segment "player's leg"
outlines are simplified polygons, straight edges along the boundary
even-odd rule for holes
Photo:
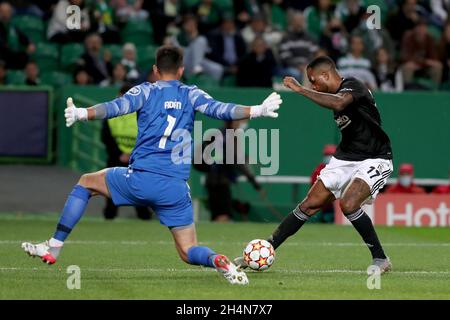
[[[199,265],[207,267],[214,268],[219,272],[232,284],[248,284],[247,276],[240,270],[224,255],[218,254],[208,247],[204,246],[198,246],[196,233],[194,224],[170,228],[175,244],[176,248],[181,259],[189,264],[195,265]]]
[[[320,210],[325,205],[329,203],[335,199],[333,193],[326,188],[322,180],[318,179],[311,188],[305,198],[292,212],[288,214],[272,234],[268,240],[274,247],[276,249],[290,236],[296,233],[310,217]]]
[[[365,181],[360,178],[354,178],[350,183],[344,192],[342,197],[340,200],[340,207],[344,214],[358,232],[368,247],[372,255],[373,261],[372,265],[377,265],[380,269],[382,273],[391,270],[391,264],[389,259],[385,254],[374,227],[371,220],[361,207],[364,202],[371,196],[371,188]]]
[[[39,244],[23,243],[22,248],[31,256],[38,256],[46,263],[51,264],[55,263],[65,240],[83,215],[87,206],[88,202],[91,197],[99,194],[110,197],[110,194],[106,185],[106,180],[105,178],[108,168],[100,171],[82,175],[70,194],[67,199],[55,231],[53,237],[49,240]]]

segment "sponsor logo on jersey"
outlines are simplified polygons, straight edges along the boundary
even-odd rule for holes
[[[180,101],[165,101],[164,104],[164,108],[167,109],[181,109],[182,104],[181,103]]]
[[[140,94],[141,92],[141,88],[138,86],[134,86],[136,87],[131,88],[127,93],[131,95],[136,96]]]
[[[348,126],[351,122],[350,118],[348,116],[344,115],[342,115],[335,119],[335,121],[340,130],[342,130]]]

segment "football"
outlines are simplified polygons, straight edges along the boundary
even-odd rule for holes
[[[268,241],[260,239],[256,239],[251,241],[250,241],[243,251],[244,260],[249,267],[254,270],[258,271],[262,271],[266,270],[273,264],[275,257],[275,251],[272,245]]]

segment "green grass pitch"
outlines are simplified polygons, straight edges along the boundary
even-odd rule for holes
[[[41,217],[0,215],[0,299],[269,299],[450,299],[450,231],[444,228],[399,228],[377,227],[378,232],[387,253],[393,260],[394,272],[381,276],[381,289],[368,290],[366,269],[370,261],[369,252],[352,227],[328,225],[308,224],[278,249],[274,265],[266,272],[248,272],[250,282],[249,286],[232,286],[211,269],[188,265],[179,260],[169,232],[156,221],[144,222],[131,219],[121,219],[111,222],[88,217],[82,220],[69,238],[56,265],[49,266],[27,256],[20,247],[21,241],[42,241],[52,234],[57,219],[56,215]],[[274,228],[276,224],[248,223],[214,224],[205,222],[197,225],[200,244],[207,245],[216,251],[232,257],[239,255],[247,242],[256,238],[266,238]],[[78,265],[81,271],[81,288],[70,290],[66,286],[68,276],[67,267],[71,265]]]

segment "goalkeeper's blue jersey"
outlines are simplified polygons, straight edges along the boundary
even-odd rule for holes
[[[199,111],[214,118],[226,120],[232,120],[236,105],[231,103],[223,103],[215,100],[205,92],[195,86],[188,86],[176,80],[169,81],[158,81],[154,83],[145,82],[132,88],[123,96],[109,102],[104,103],[106,111],[106,118],[112,118],[128,113],[137,112],[138,133],[136,143],[131,155],[129,166],[133,169],[147,171],[187,180],[189,176],[191,160],[193,152],[193,140],[190,136],[194,126],[195,112]]]

